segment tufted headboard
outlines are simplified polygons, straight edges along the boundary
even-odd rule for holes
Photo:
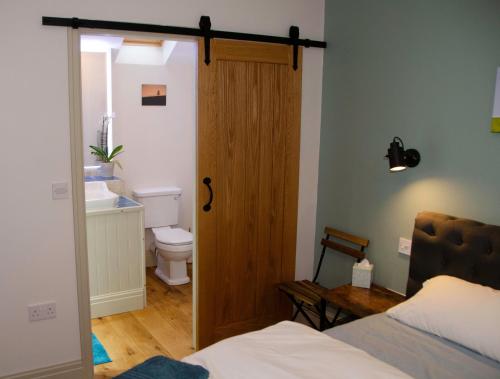
[[[422,212],[417,215],[413,234],[408,283],[406,296],[411,297],[421,288],[424,281],[432,277],[442,274],[458,277],[468,281],[481,284],[500,289],[500,226],[490,225],[471,220],[430,212]]]

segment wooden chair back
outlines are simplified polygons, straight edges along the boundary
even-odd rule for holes
[[[321,241],[323,248],[315,275],[312,283],[317,283],[317,279],[322,265],[325,252],[327,247],[328,248],[350,256],[354,258],[359,262],[366,257],[364,250],[369,244],[369,240],[364,238],[335,229],[327,226],[324,230],[325,236]],[[358,248],[350,247],[357,244]]]

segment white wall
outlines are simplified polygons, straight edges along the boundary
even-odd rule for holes
[[[97,133],[101,128],[103,117],[107,112],[106,73],[106,53],[94,52],[82,52],[81,57],[82,106],[83,141],[84,165],[96,165],[96,157],[90,154],[89,145],[98,145],[97,137]]]
[[[114,172],[124,180],[126,194],[130,196],[133,189],[160,186],[177,186],[183,189],[180,206],[179,225],[187,230],[192,227],[193,201],[193,190],[195,178],[196,80],[197,48],[195,42],[179,42],[174,49],[166,65],[148,65],[112,63],[113,109],[116,115],[113,124],[113,136],[114,146],[124,144],[124,152],[118,158],[123,168]],[[141,88],[141,84],[167,84],[167,106],[141,106]]]
[[[1,198],[10,200],[2,204],[0,236],[2,263],[0,267],[0,375],[47,366],[80,358],[79,334],[71,200],[51,201],[51,182],[63,180],[70,181],[67,41],[65,28],[41,26],[41,16],[77,17],[197,27],[200,15],[210,15],[214,29],[287,36],[290,25],[300,25],[302,36],[314,39],[323,39],[324,0],[186,0],[181,2],[173,0],[151,0],[144,2],[133,0],[86,1],[68,0],[0,1],[0,44],[7,53],[1,56],[0,85],[0,126],[2,130],[2,173]],[[308,277],[312,272],[321,102],[323,50],[306,48],[304,55],[302,126],[297,277]],[[58,316],[54,320],[28,323],[26,304],[46,300],[56,300]]]

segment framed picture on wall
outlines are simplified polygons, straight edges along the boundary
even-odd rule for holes
[[[494,100],[493,107],[493,111],[491,123],[491,132],[498,133],[500,133],[500,67],[497,69],[496,82]]]
[[[142,106],[166,106],[166,96],[167,86],[162,84],[142,84]]]

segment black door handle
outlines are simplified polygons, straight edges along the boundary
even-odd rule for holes
[[[204,184],[208,187],[209,193],[209,198],[208,202],[204,205],[203,204],[203,209],[206,213],[207,212],[211,210],[211,204],[213,200],[213,191],[211,185],[211,181],[210,177],[205,177],[203,180],[203,184]]]

